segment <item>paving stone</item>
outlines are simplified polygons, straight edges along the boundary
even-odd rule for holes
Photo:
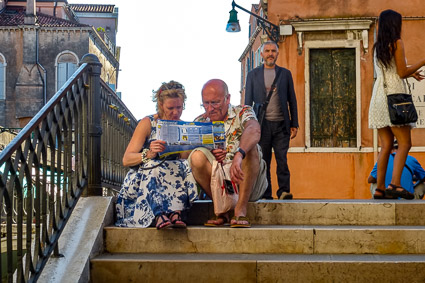
[[[258,226],[247,229],[219,227],[220,228],[196,226],[186,229],[179,229],[157,230],[153,228],[138,229],[134,228],[126,228],[108,227],[105,229],[106,233],[106,250],[111,253],[191,253],[195,252],[206,253],[313,253],[313,228],[293,227],[276,227]]]

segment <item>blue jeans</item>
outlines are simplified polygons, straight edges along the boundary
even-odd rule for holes
[[[272,148],[274,149],[275,157],[277,165],[276,170],[279,188],[277,192],[278,199],[283,192],[290,192],[290,174],[287,162],[287,153],[289,148],[290,134],[286,128],[284,121],[269,121],[265,119],[261,129],[261,138],[259,143],[262,149],[264,159],[267,165],[267,175],[268,187],[263,196],[263,198],[272,198],[272,190],[271,181],[270,166],[272,155]]]

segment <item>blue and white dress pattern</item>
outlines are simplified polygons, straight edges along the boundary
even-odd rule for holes
[[[155,216],[174,211],[181,211],[190,208],[192,203],[197,197],[197,185],[187,160],[177,159],[179,155],[175,155],[175,160],[168,160],[156,168],[144,170],[141,168],[155,166],[162,161],[158,159],[153,160],[130,169],[124,181],[118,197],[116,206],[117,218],[116,226],[125,227],[149,227],[155,219]],[[151,123],[151,133],[150,137],[145,143],[143,148],[149,148],[150,142],[156,138],[156,122],[153,115],[149,116]]]

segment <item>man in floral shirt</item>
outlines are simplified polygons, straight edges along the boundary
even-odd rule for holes
[[[212,79],[203,85],[202,94],[203,107],[205,108],[205,113],[196,118],[195,121],[205,122],[206,121],[224,121],[225,125],[226,143],[226,149],[214,149],[210,151],[205,148],[199,148],[193,151],[189,159],[194,177],[203,190],[211,197],[211,189],[210,184],[211,180],[212,164],[215,159],[219,163],[232,165],[223,168],[227,169],[226,175],[231,176],[231,181],[239,186],[239,198],[234,211],[234,216],[230,223],[232,227],[250,227],[249,219],[246,217],[248,201],[256,201],[262,196],[267,187],[266,172],[266,165],[262,157],[261,149],[258,144],[261,135],[259,122],[258,124],[255,114],[250,106],[234,106],[230,105],[230,96],[227,85],[224,81],[217,79]],[[205,225],[210,226],[217,226],[222,225],[229,221],[228,213],[224,213],[213,219],[209,220]]]

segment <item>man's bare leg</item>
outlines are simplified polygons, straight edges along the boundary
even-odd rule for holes
[[[211,180],[212,168],[211,164],[206,157],[205,154],[200,151],[194,151],[191,156],[191,164],[192,172],[194,177],[197,182],[212,200],[212,194],[210,184]],[[229,217],[228,213],[224,213],[212,219],[209,219],[205,225],[210,226],[219,226],[229,222]]]
[[[196,181],[202,188],[211,199],[212,194],[211,193],[211,189],[210,185],[211,179],[212,166],[205,155],[202,151],[195,151],[191,154],[190,158],[190,162],[192,171],[192,173]]]
[[[247,207],[250,196],[255,182],[259,173],[260,166],[259,159],[259,155],[258,150],[256,145],[253,149],[248,152],[245,158],[242,163],[242,169],[244,173],[245,177],[239,186],[239,199],[234,211],[236,217],[242,216],[246,216],[247,212]]]

